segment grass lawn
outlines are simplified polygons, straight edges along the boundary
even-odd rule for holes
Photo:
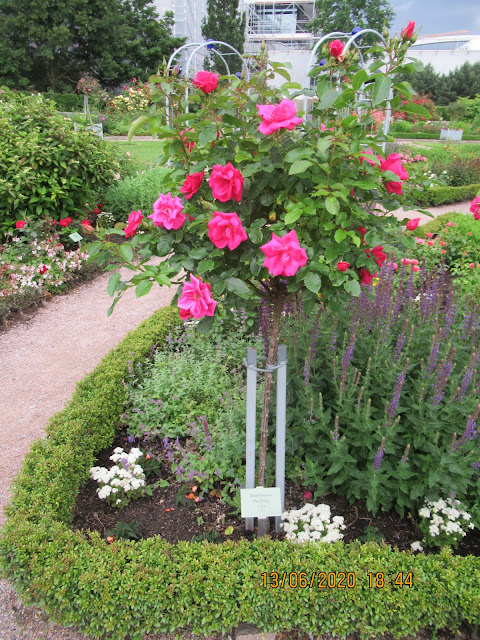
[[[111,144],[115,145],[121,151],[125,153],[130,152],[132,161],[136,164],[138,169],[142,170],[146,168],[150,165],[156,163],[161,151],[161,146],[158,141],[153,141],[148,140],[144,141],[133,141],[129,142],[125,141],[112,141]]]

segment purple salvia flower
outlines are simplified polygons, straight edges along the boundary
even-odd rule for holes
[[[407,358],[404,365],[402,372],[398,375],[391,402],[390,402],[387,414],[387,428],[391,425],[394,419],[400,397],[401,393],[405,380],[406,376],[406,372],[409,364],[409,358]]]
[[[384,455],[385,447],[385,437],[383,437],[380,445],[377,451],[374,461],[373,468],[374,466],[374,471],[378,471],[380,467]]]
[[[342,357],[342,369],[340,386],[341,390],[344,388],[347,378],[347,371],[353,357],[356,339],[356,328],[353,333],[349,343],[346,348]]]
[[[401,464],[405,464],[409,459],[408,455],[409,455],[410,448],[410,444],[407,444],[407,446],[403,455],[401,459]]]
[[[400,357],[403,346],[405,341],[407,329],[408,327],[409,322],[408,318],[405,322],[403,331],[402,332],[398,337],[394,353],[394,362],[397,363]]]
[[[425,377],[429,378],[431,372],[434,370],[438,357],[439,350],[442,339],[442,329],[440,328],[437,335],[434,335],[432,341],[432,345],[426,370]]]
[[[475,428],[477,419],[480,412],[480,404],[478,404],[473,415],[468,416],[467,424],[463,433],[458,443],[456,448],[458,448],[464,444],[468,440],[474,440],[478,437],[478,433]]]
[[[461,401],[464,397],[469,385],[475,369],[478,359],[477,353],[473,352],[471,356],[469,364],[467,368],[463,377],[461,385],[458,391],[458,395],[457,400]]]
[[[444,390],[453,367],[453,361],[456,349],[453,348],[450,355],[448,360],[439,369],[436,379],[434,388],[432,404],[436,406],[441,402],[444,392]]]
[[[205,416],[201,416],[201,418],[203,425],[205,437],[205,446],[207,451],[210,451],[212,447],[212,437],[210,433],[208,428],[208,424]]]
[[[336,415],[334,425],[334,430],[331,432],[332,438],[334,441],[338,441],[339,439],[339,417],[340,416]]]
[[[474,471],[478,470],[480,467],[480,460],[478,460],[478,461],[472,464],[472,467]]]
[[[336,347],[337,333],[336,331],[338,323],[338,317],[336,316],[334,320],[334,321],[331,332],[329,345],[329,349],[331,352],[335,352]]]
[[[305,362],[304,369],[304,386],[309,386],[310,374],[311,362],[312,358],[315,354],[317,341],[318,331],[318,327],[323,307],[320,307],[313,326],[312,335],[310,346]]]
[[[130,445],[131,444],[135,443],[135,437],[129,435],[128,437],[127,435],[127,441]]]

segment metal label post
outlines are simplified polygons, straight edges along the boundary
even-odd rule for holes
[[[255,485],[256,447],[256,385],[258,372],[273,372],[277,369],[276,428],[276,465],[275,486],[280,488],[282,512],[284,508],[285,488],[285,453],[286,431],[286,381],[287,359],[286,345],[279,345],[277,349],[277,365],[267,365],[266,369],[257,368],[257,359],[266,359],[262,357],[258,357],[255,349],[249,348],[247,354],[247,360],[243,360],[247,367],[247,396],[246,419],[246,489],[253,489]],[[266,531],[266,518],[259,519],[258,531],[260,536]],[[245,518],[245,527],[247,531],[254,531],[254,518]],[[281,517],[276,516],[275,521],[275,529],[278,533],[282,530]]]

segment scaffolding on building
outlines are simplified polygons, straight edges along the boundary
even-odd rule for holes
[[[251,51],[257,50],[261,42],[265,41],[269,50],[290,49],[296,49],[305,50],[311,47],[313,35],[307,28],[308,23],[315,18],[315,2],[311,0],[272,0],[244,0],[244,6],[247,16],[246,44]]]

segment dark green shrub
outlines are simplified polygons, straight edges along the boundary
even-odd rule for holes
[[[391,633],[395,639],[414,634],[422,627],[457,629],[465,622],[479,623],[480,558],[453,556],[447,548],[435,555],[404,553],[375,542],[364,544],[299,545],[267,539],[218,545],[204,543],[169,545],[158,536],[137,542],[122,540],[109,545],[96,533],[83,534],[68,527],[78,485],[86,479],[95,453],[112,444],[116,423],[123,409],[126,393],[121,382],[128,374],[128,360],[134,364],[144,359],[154,342],[164,343],[168,321],[178,323],[178,310],[165,308],[153,315],[106,357],[99,366],[80,383],[69,406],[50,421],[47,438],[34,444],[14,485],[13,500],[8,509],[8,519],[0,539],[0,561],[4,576],[12,581],[26,602],[40,602],[52,618],[68,625],[76,625],[94,637],[141,640],[144,634],[189,631],[201,636],[231,630],[241,622],[253,623],[267,631],[296,630],[317,635],[328,633],[340,636],[356,632],[364,639]],[[355,588],[318,588],[321,572],[338,575],[340,571],[354,573]],[[394,579],[411,573],[414,586],[395,586],[386,579],[384,588],[375,588],[377,572]],[[288,585],[291,572],[304,572],[314,586],[293,588]],[[287,576],[285,587],[272,588],[272,571]]]
[[[83,109],[84,102],[83,95],[76,93],[57,93],[48,91],[44,96],[49,99],[54,101],[57,109],[62,112],[72,112],[79,111]]]
[[[49,216],[57,219],[69,216],[74,217],[75,211],[96,194],[100,194],[112,182],[119,167],[115,149],[89,132],[74,132],[72,122],[61,115],[51,102],[39,96],[16,96],[5,93],[0,104],[0,129],[2,133],[0,140],[0,233],[12,228],[16,220]]]

